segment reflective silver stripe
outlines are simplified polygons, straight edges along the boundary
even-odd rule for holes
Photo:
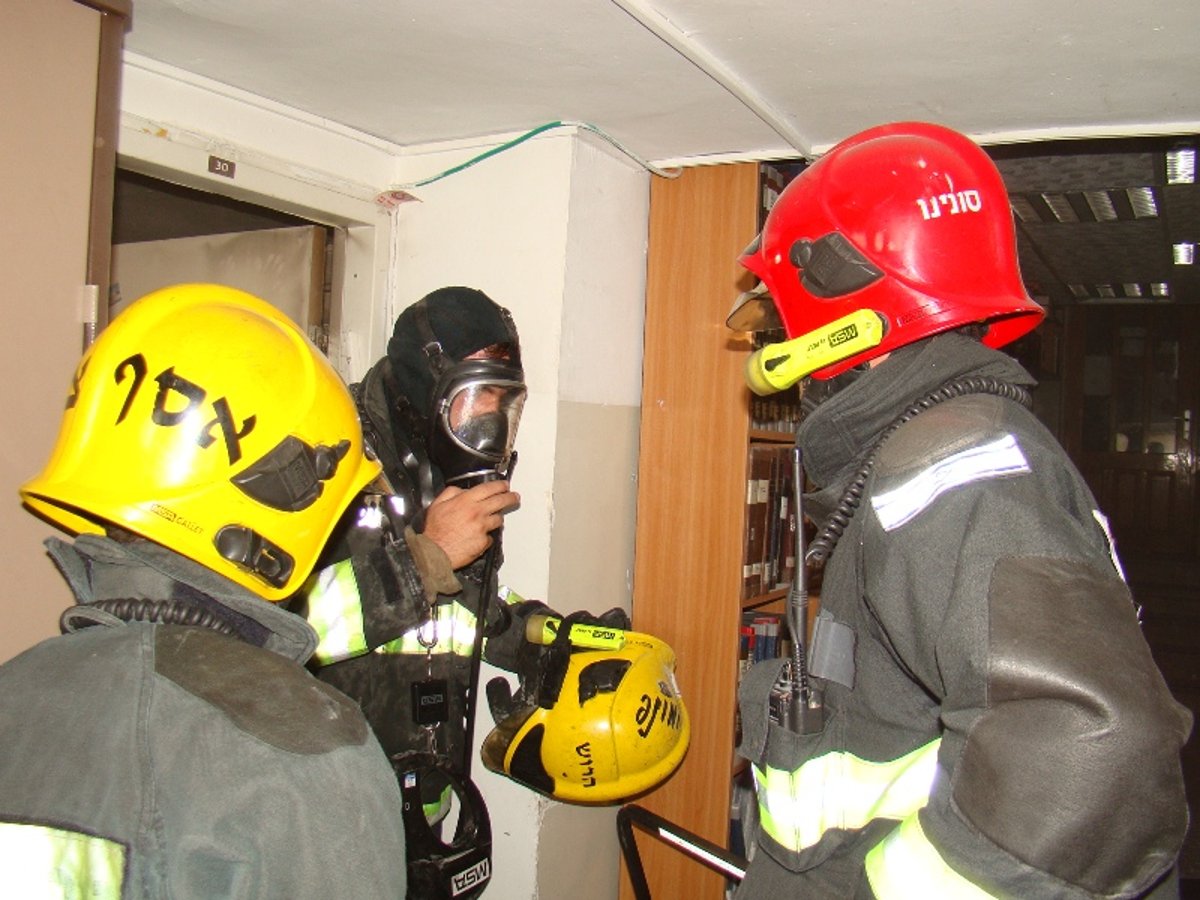
[[[984,900],[995,897],[950,868],[923,832],[918,817],[914,814],[903,822],[881,842],[869,851],[865,861],[866,872],[874,895],[879,900],[914,900],[928,898],[943,900]]]
[[[431,643],[433,653],[453,653],[463,656],[473,655],[474,647],[476,618],[473,612],[456,602],[437,606],[435,618],[376,648],[376,653],[426,654]]]
[[[5,822],[0,824],[0,869],[3,873],[5,895],[30,900],[74,900],[81,897],[90,900],[120,900],[125,870],[126,848],[120,842],[53,827]]]
[[[919,473],[897,488],[878,494],[872,498],[872,506],[884,530],[891,531],[909,522],[927,508],[941,495],[954,488],[973,482],[1031,472],[1027,462],[1013,435],[1007,435],[995,441],[965,450],[947,457]]]
[[[318,634],[318,644],[312,658],[319,665],[326,665],[364,654],[368,649],[359,591],[350,559],[334,564],[314,574],[305,586],[308,608],[308,622]],[[428,643],[436,639],[435,653],[452,652],[466,657],[474,653],[475,614],[458,603],[437,606],[436,620],[432,623],[427,622],[376,648],[376,653],[426,654]],[[519,602],[521,597],[503,586],[499,593],[501,601],[507,603]]]
[[[1112,534],[1110,524],[1106,516],[1099,509],[1093,509],[1092,514],[1094,518],[1100,526],[1104,534],[1111,562],[1122,581],[1126,581],[1126,577],[1124,571],[1117,554],[1115,540]]]
[[[437,642],[433,649],[434,653],[452,652],[462,656],[471,656],[474,650],[476,615],[467,608],[456,602],[449,605],[438,606],[436,622],[428,622],[377,648],[375,652],[386,653],[425,654],[427,645],[436,637]],[[512,605],[521,602],[525,599],[504,585],[498,587],[497,597],[501,603]]]
[[[781,846],[795,853],[814,845],[831,829],[857,830],[877,818],[902,820],[926,804],[936,771],[940,738],[895,760],[887,762],[870,762],[847,752],[834,752],[806,761],[795,771],[753,766],[762,828]]]
[[[318,635],[318,644],[312,658],[319,665],[326,665],[363,654],[368,650],[358,587],[350,560],[344,560],[315,573],[305,587],[308,606],[308,621]]]

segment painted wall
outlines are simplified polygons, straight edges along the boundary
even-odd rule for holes
[[[416,199],[392,205],[375,203],[375,197],[444,172],[501,142],[402,150],[316,123],[299,113],[138,60],[127,72],[119,152],[123,162],[139,171],[305,215],[345,227],[348,265],[341,323],[344,342],[336,361],[347,377],[356,379],[383,350],[395,314],[430,290],[453,283],[478,287],[511,309],[521,334],[529,396],[517,443],[519,463],[513,479],[523,505],[507,519],[501,580],[525,596],[545,600],[562,611],[630,606],[649,174],[598,138],[566,129],[550,131],[453,175],[409,191]],[[613,809],[578,809],[546,800],[476,765],[473,772],[492,813],[494,875],[486,896],[500,900],[558,898],[569,883],[575,900],[611,900],[617,896],[618,852]],[[207,157],[213,147],[239,163],[233,185],[207,173]],[[482,707],[476,719],[477,740],[491,730],[491,715]],[[482,682],[503,674],[484,666]]]
[[[362,376],[384,344],[390,326],[388,296],[391,289],[390,219],[375,197],[392,181],[399,148],[281,105],[128,53],[123,67],[118,162],[120,166],[173,183],[223,195],[301,216],[336,228],[334,266],[343,295],[333,325],[339,339],[331,342],[329,355],[342,374],[351,379]],[[232,178],[209,171],[212,157],[232,163]]]

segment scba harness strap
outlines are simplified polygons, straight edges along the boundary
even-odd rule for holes
[[[401,787],[403,820],[405,829],[408,876],[407,897],[413,900],[470,900],[481,896],[491,879],[491,832],[488,811],[480,791],[469,778],[462,775],[444,758],[432,753],[415,751],[393,755],[392,763]],[[419,778],[428,771],[439,771],[447,780],[458,801],[458,817],[453,840],[448,844],[441,840],[427,820],[422,804]]]

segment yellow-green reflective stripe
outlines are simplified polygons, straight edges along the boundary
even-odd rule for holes
[[[834,829],[856,830],[877,818],[902,820],[926,804],[935,774],[940,738],[890,762],[870,762],[846,752],[835,752],[806,761],[795,771],[754,767],[762,828],[781,846],[796,852],[816,844],[827,830]]]
[[[318,644],[312,658],[320,665],[326,665],[366,653],[367,645],[358,588],[350,559],[328,566],[314,575],[307,584],[308,621],[318,635]]]
[[[923,832],[918,816],[913,814],[867,854],[865,865],[871,887],[878,900],[903,900],[935,897],[941,900],[984,900],[995,896],[983,890],[950,868]]]
[[[376,648],[376,652],[388,653],[424,654],[429,651],[426,645],[436,642],[432,648],[433,653],[452,653],[469,657],[474,651],[475,625],[476,619],[474,613],[457,603],[438,605],[434,620],[409,630],[399,637]]]
[[[422,809],[427,821],[431,825],[437,824],[450,812],[452,788],[447,784],[437,799],[423,804]]]
[[[0,869],[4,874],[5,894],[28,900],[73,900],[80,897],[89,900],[119,900],[122,890],[125,865],[125,847],[116,841],[47,826],[0,822]]]

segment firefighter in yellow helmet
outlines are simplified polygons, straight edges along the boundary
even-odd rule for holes
[[[85,354],[68,389],[59,439],[45,468],[19,490],[29,509],[76,537],[45,542],[79,602],[62,615],[63,634],[35,646],[0,668],[0,844],[6,888],[13,896],[161,897],[270,896],[301,898],[405,896],[406,874],[400,795],[390,765],[356,705],[303,669],[317,639],[307,622],[271,602],[290,596],[307,578],[327,537],[347,504],[380,470],[366,455],[353,401],[336,372],[295,326],[263,300],[217,285],[182,285],[150,294],[120,314]]]

